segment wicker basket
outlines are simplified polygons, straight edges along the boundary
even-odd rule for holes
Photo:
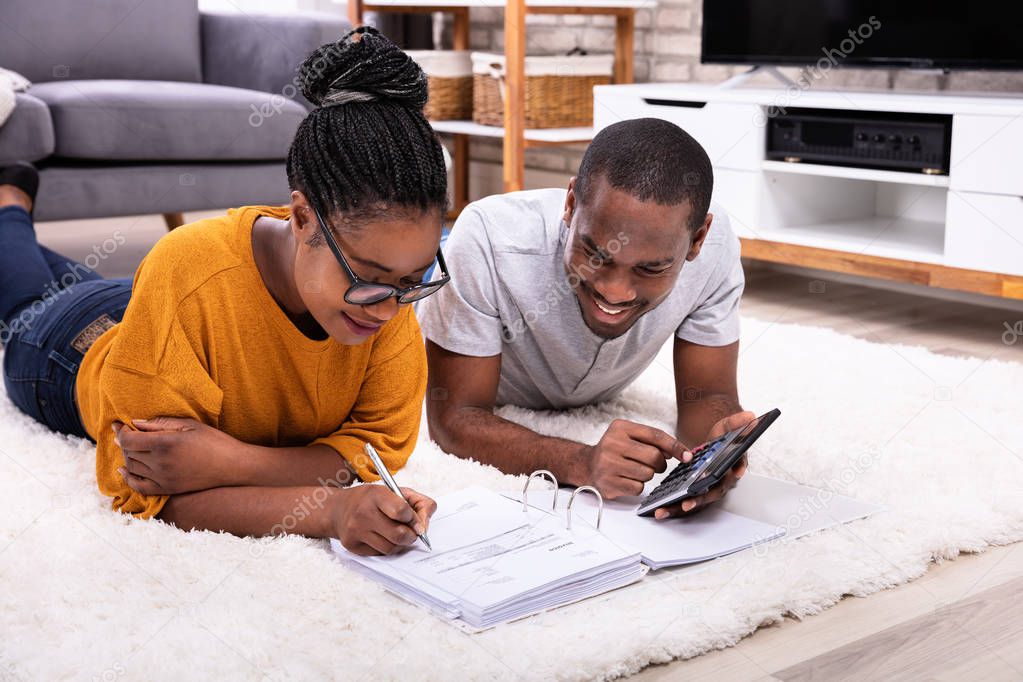
[[[532,129],[546,128],[591,126],[593,122],[593,86],[610,84],[614,60],[613,55],[571,55],[546,57],[534,56],[525,58],[525,126]],[[472,53],[473,79],[473,121],[485,125],[504,126],[505,62],[503,55],[485,53]]]
[[[467,120],[472,117],[473,95],[472,63],[469,51],[439,50],[406,51],[423,69],[427,75],[429,83],[429,100],[423,112],[429,120]]]

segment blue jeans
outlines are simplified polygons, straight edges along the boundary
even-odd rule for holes
[[[79,414],[75,393],[77,373],[84,354],[100,332],[122,319],[131,294],[131,279],[106,280],[85,265],[70,260],[38,244],[30,215],[19,207],[0,207],[0,340],[4,347],[4,381],[9,398],[25,413],[56,431],[88,438]]]

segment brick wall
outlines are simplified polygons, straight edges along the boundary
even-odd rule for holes
[[[635,70],[636,81],[686,81],[719,82],[747,68],[699,64],[702,0],[661,0],[654,7],[637,11]],[[882,70],[840,69],[829,72],[816,82],[814,88],[827,89],[921,90],[926,91],[980,91],[1023,92],[1023,72],[958,72],[948,75],[926,72]],[[578,45],[591,53],[612,52],[614,45],[614,25],[611,17],[527,15],[527,54],[554,54],[567,52]],[[527,187],[563,185],[577,168],[584,147],[527,150]],[[501,191],[500,173],[501,149],[499,140],[474,139],[472,143],[472,197]],[[474,50],[504,51],[503,9],[495,8],[478,8],[471,11],[471,45]],[[777,84],[766,77],[759,76],[750,83],[768,85]],[[795,79],[799,70],[785,69]]]

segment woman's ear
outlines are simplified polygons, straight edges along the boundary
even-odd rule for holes
[[[296,239],[303,241],[311,235],[316,234],[316,219],[315,214],[305,195],[301,191],[295,190],[290,193],[291,222],[292,230]]]

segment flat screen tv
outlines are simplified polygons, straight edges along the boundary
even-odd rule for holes
[[[1017,0],[777,0],[703,0],[702,63],[769,65],[811,65],[827,59],[832,66],[943,69],[1023,69],[1023,2]]]

